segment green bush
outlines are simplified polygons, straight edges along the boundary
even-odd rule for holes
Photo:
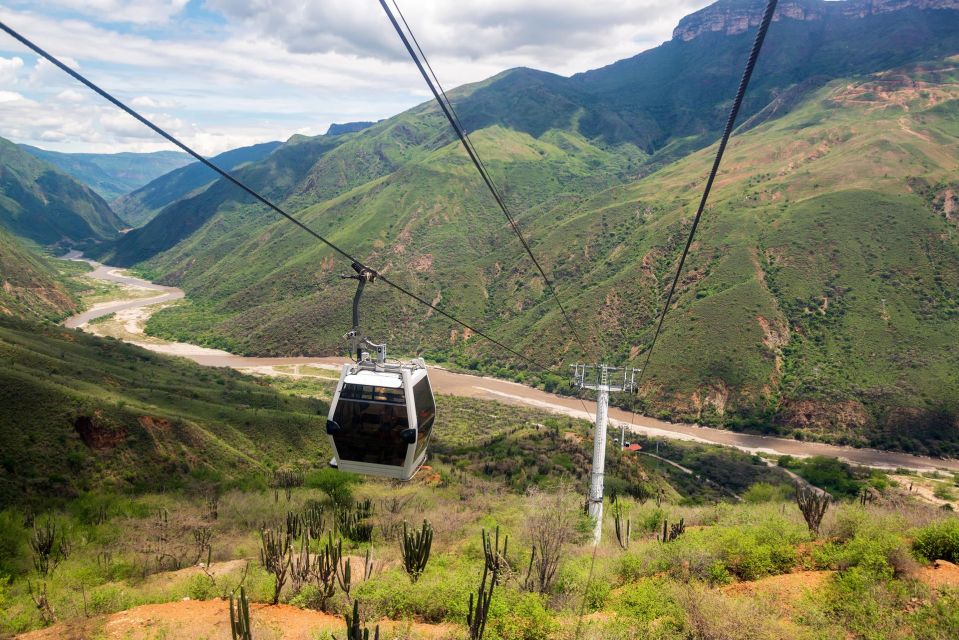
[[[621,616],[626,617],[645,633],[652,626],[672,628],[677,631],[681,630],[684,613],[674,598],[668,581],[662,578],[645,578],[639,581],[629,584],[618,590],[611,603],[611,609]]]
[[[10,509],[0,510],[0,574],[16,575],[29,568],[29,564],[24,555],[26,548],[27,533],[23,526],[23,516],[18,512]]]
[[[955,563],[959,562],[959,519],[949,519],[923,528],[918,531],[913,542],[913,549],[920,558],[930,561],[942,559]]]
[[[510,590],[504,592],[504,598],[506,609],[494,616],[491,612],[491,618],[488,624],[490,640],[547,640],[552,637],[558,629],[558,624],[546,607],[542,595],[530,593],[521,593]]]
[[[218,596],[217,590],[215,584],[205,575],[201,574],[197,574],[190,577],[187,587],[187,593],[192,600],[208,600]]]
[[[360,481],[355,475],[328,468],[307,472],[305,479],[305,486],[309,488],[318,489],[327,494],[332,502],[340,505],[352,503],[352,485]]]
[[[789,488],[782,485],[774,485],[764,482],[759,482],[752,485],[743,493],[742,497],[745,502],[751,504],[758,504],[762,503],[787,500],[789,492]]]
[[[889,523],[869,522],[861,525],[850,540],[844,543],[829,542],[816,550],[815,557],[818,564],[837,570],[846,570],[855,568],[874,576],[878,579],[889,579],[908,572],[914,562],[910,556],[903,537],[888,528]]]
[[[480,578],[479,566],[465,564],[461,557],[439,556],[431,559],[431,570],[427,572],[415,583],[411,584],[405,572],[399,568],[390,569],[356,586],[353,591],[354,597],[360,600],[371,616],[398,619],[416,618],[431,623],[449,622],[463,623],[466,618],[470,594],[477,589]],[[495,593],[491,609],[491,619],[496,609],[503,609],[499,588]]]

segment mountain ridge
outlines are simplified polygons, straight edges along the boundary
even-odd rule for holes
[[[106,201],[110,202],[142,186],[152,180],[190,162],[190,158],[187,154],[177,151],[162,151],[147,153],[124,152],[112,154],[80,153],[66,153],[47,150],[27,145],[19,146],[36,157],[52,164],[81,183],[89,187]]]
[[[115,238],[124,224],[113,212],[107,203],[90,188],[80,183],[53,165],[37,158],[8,140],[0,138],[0,225],[12,233],[41,244],[97,242]]]
[[[783,20],[820,21],[838,17],[859,18],[897,12],[909,9],[925,10],[959,9],[959,0],[788,0],[778,4],[773,17],[775,23]],[[726,35],[739,35],[756,26],[760,23],[765,3],[752,0],[721,0],[712,5],[684,17],[673,32],[673,39],[687,42],[709,32],[720,32]]]

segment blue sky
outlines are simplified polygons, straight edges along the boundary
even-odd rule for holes
[[[389,117],[429,98],[421,79],[406,56],[376,0],[0,0],[0,19],[206,154],[268,140],[285,139],[294,134],[320,135],[332,123]],[[679,18],[710,3],[700,0],[398,0],[446,88],[483,79],[510,67],[528,66],[565,75],[597,67],[635,54],[668,39]],[[155,135],[2,34],[0,38],[0,136],[49,149],[92,152],[149,151],[171,148]]]

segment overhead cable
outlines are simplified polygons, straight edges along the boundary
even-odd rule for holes
[[[134,110],[75,70],[71,68],[8,25],[0,21],[0,29],[40,56],[72,77],[200,162],[281,216],[294,224],[349,261],[368,269],[362,262],[302,222],[298,220],[235,176],[209,160],[141,114]],[[482,331],[459,319],[380,273],[370,269],[375,272],[380,280],[389,286],[497,346],[508,353],[545,372],[550,372],[551,368],[546,366],[508,346]]]
[[[652,342],[647,352],[645,362],[640,374],[637,390],[648,368],[653,350],[659,337],[687,258],[730,137],[731,137],[740,108],[777,5],[778,0],[768,0],[766,8],[761,21],[738,88],[712,167],[709,173],[703,193],[664,305],[658,323]]]
[[[476,150],[445,91],[439,81],[395,0],[391,0],[407,30],[402,28],[385,0],[379,0],[382,7],[440,107],[503,214],[542,278],[561,313],[574,338],[585,353],[589,352],[580,334],[559,297],[553,284],[545,272],[518,226],[513,215],[498,190],[492,177]],[[410,40],[415,43],[416,51]]]

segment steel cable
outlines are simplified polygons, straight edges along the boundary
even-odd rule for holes
[[[561,301],[554,287],[518,226],[515,219],[498,190],[493,179],[472,143],[453,106],[427,59],[395,0],[392,1],[409,33],[409,39],[385,0],[380,0],[380,4],[440,107],[497,204],[505,216],[511,228],[534,264],[561,313],[574,338],[585,354],[590,352]],[[414,49],[410,39],[414,41],[419,54]]]
[[[294,224],[352,263],[368,268],[363,263],[341,248],[288,213],[229,172],[221,168],[139,113],[76,71],[5,23],[0,22],[0,29],[31,50],[91,90],[200,162],[281,216]],[[544,372],[554,372],[552,368],[546,366],[508,346],[496,339],[445,311],[382,274],[371,269],[387,285],[488,341],[521,360]]]

